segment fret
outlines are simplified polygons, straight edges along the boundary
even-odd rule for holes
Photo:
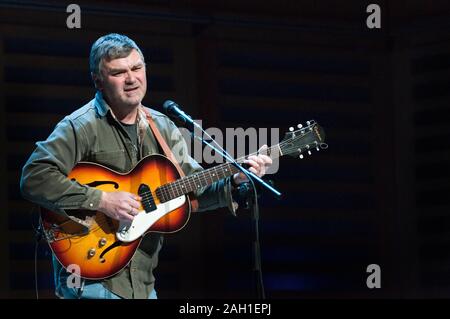
[[[214,168],[213,166],[213,176],[216,182],[217,181],[221,179],[217,169],[218,167],[219,166],[215,166]]]
[[[220,173],[222,176],[220,177],[224,178],[229,175],[230,175],[232,174],[227,174],[229,169],[229,164],[227,163],[222,167],[221,168]]]
[[[185,186],[185,190],[189,192],[190,191],[191,191],[193,187],[193,183],[191,178],[185,178],[187,179],[183,182]]]
[[[216,174],[214,173],[214,169],[211,169],[210,171],[209,169],[207,174],[210,180],[211,184],[212,184],[217,181],[216,178]]]
[[[200,182],[201,187],[203,187],[206,183],[207,185],[207,174],[200,174],[199,173],[198,178]]]
[[[177,196],[178,198],[179,196],[183,195],[183,191],[181,187],[181,183],[174,183],[174,185],[176,190]]]
[[[176,195],[173,185],[174,184],[169,184],[168,186],[169,196],[173,198],[177,196]]]
[[[166,200],[165,201],[165,196],[164,196],[162,187],[160,187],[155,190],[155,193],[157,197],[161,202],[165,202]]]
[[[178,183],[179,185],[180,194],[179,196],[183,195],[185,193],[186,187],[185,183],[178,182],[180,183]]]
[[[227,165],[227,163],[225,163],[217,167],[216,172],[217,170],[218,179],[222,179],[226,177],[225,169]]]
[[[198,174],[193,175],[193,177],[195,181],[195,190],[197,190],[201,188],[202,186],[202,182],[199,175],[201,174],[196,173]]]

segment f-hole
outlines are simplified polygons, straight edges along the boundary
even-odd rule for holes
[[[117,189],[119,188],[119,184],[117,182],[111,181],[94,181],[92,182],[84,184],[91,187],[96,187],[102,185],[109,184],[113,185],[115,189]],[[76,181],[76,179],[74,178],[70,179],[73,181]]]

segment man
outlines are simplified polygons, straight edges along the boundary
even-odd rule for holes
[[[187,147],[179,130],[166,116],[156,111],[144,107],[141,103],[147,89],[145,60],[141,51],[134,41],[123,35],[109,34],[98,39],[92,46],[90,56],[90,70],[97,92],[94,99],[59,122],[46,141],[38,142],[36,148],[23,168],[21,183],[21,191],[24,197],[54,212],[71,215],[71,211],[79,209],[95,211],[99,211],[116,220],[130,221],[138,214],[140,207],[140,197],[124,191],[108,192],[70,180],[66,177],[79,161],[95,162],[120,172],[128,172],[145,156],[161,152],[145,116],[145,109],[149,112],[159,130],[171,149],[177,145],[177,159],[184,173],[190,175],[202,169],[187,153]],[[117,274],[102,281],[82,280],[81,287],[71,288],[67,285],[68,273],[53,256],[55,277],[56,295],[61,298],[156,298],[154,270],[158,262],[158,254],[161,248],[163,239],[161,235],[153,233],[145,236],[139,248],[128,265]],[[237,173],[231,177],[215,183],[195,193],[198,203],[198,211],[212,210],[221,207],[228,207],[233,214],[235,207],[231,191],[237,185],[247,180],[243,173]],[[246,163],[250,166],[249,170],[260,176],[264,175],[267,167],[271,165],[271,159],[264,155],[250,156]]]

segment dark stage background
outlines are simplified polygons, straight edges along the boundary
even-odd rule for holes
[[[90,46],[101,35],[112,32],[126,33],[143,49],[147,61],[149,90],[144,103],[160,111],[163,100],[174,99],[206,127],[278,128],[282,131],[313,118],[325,128],[329,149],[304,159],[281,158],[279,173],[271,177],[284,197],[278,202],[265,192],[261,201],[261,224],[262,266],[267,297],[272,298],[408,298],[450,297],[450,182],[450,127],[450,13],[448,1],[249,1],[156,0],[152,1],[76,1],[81,7],[81,29],[67,29],[66,22],[68,1],[0,1],[0,77],[1,177],[0,252],[0,296],[6,298],[34,298],[34,239],[31,223],[32,205],[21,198],[18,187],[21,168],[39,140],[45,139],[59,120],[92,98],[94,90],[89,77],[88,58]],[[249,212],[241,212],[236,218],[221,210],[217,212],[194,214],[186,228],[177,234],[167,236],[156,273],[159,298],[238,298],[255,296],[251,280],[251,221]],[[41,242],[38,251],[37,268],[40,297],[53,298],[53,282],[47,245]],[[369,30],[366,25],[368,3],[380,4],[382,20],[381,30]],[[368,289],[366,266],[377,263],[381,268],[381,289]]]

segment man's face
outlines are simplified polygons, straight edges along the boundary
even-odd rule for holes
[[[97,87],[102,93],[104,98],[110,106],[118,108],[130,108],[139,106],[146,92],[147,86],[145,65],[137,51],[133,49],[127,57],[110,60],[103,60],[100,66],[100,77],[94,75]]]

